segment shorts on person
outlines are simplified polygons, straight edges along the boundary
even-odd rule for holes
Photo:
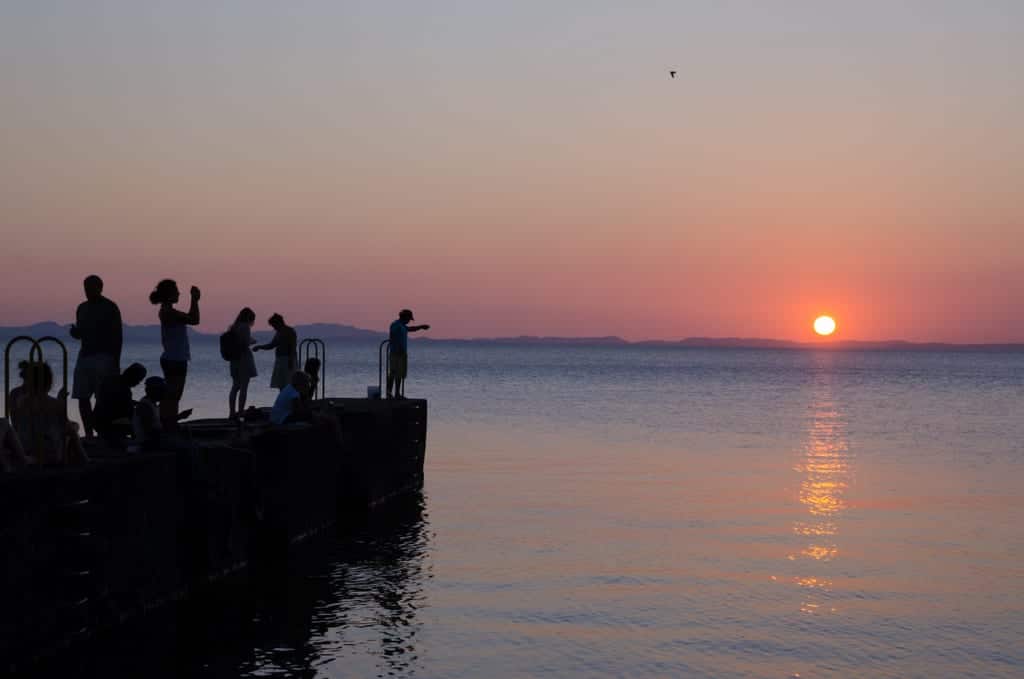
[[[389,356],[389,372],[394,379],[401,380],[406,379],[408,366],[408,354],[405,352],[391,352]]]
[[[175,401],[180,401],[183,395],[188,372],[188,361],[184,360],[177,360],[161,358],[160,363],[167,385],[168,390],[165,399]]]
[[[289,356],[276,356],[270,384],[271,388],[282,389],[290,384],[292,374],[296,369],[297,361]]]
[[[94,354],[86,356],[79,356],[76,363],[73,377],[72,398],[81,400],[88,399],[96,394],[103,380],[110,376],[119,374],[119,367],[117,358],[110,354]]]

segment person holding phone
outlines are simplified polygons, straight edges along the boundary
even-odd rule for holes
[[[187,313],[173,307],[180,300],[180,292],[175,281],[167,278],[159,282],[150,295],[150,303],[160,306],[158,315],[160,323],[163,351],[160,361],[167,388],[166,395],[160,404],[161,421],[164,430],[173,430],[177,425],[179,404],[184,392],[191,355],[187,327],[200,324],[199,300],[201,295],[199,288],[192,286],[190,290],[190,305]]]

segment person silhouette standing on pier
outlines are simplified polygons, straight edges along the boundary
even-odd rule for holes
[[[104,283],[99,276],[89,275],[83,283],[86,300],[77,307],[76,321],[69,329],[70,335],[81,343],[73,375],[72,397],[77,400],[85,436],[92,439],[95,429],[93,408],[91,399],[98,393],[101,384],[105,379],[119,375],[123,340],[123,328],[121,315],[117,304],[102,295]]]
[[[191,302],[187,313],[173,308],[180,298],[180,292],[174,279],[161,280],[150,295],[150,303],[160,305],[159,315],[163,353],[160,361],[167,387],[166,396],[159,405],[164,430],[174,430],[177,425],[179,404],[184,392],[190,358],[190,348],[187,327],[191,325],[198,325],[200,321],[199,301],[201,294],[199,288],[192,286],[190,292]]]
[[[397,320],[391,323],[389,330],[389,337],[390,343],[386,398],[404,398],[404,383],[407,376],[408,366],[408,333],[430,329],[430,325],[409,325],[410,321],[414,320],[413,312],[408,309],[402,309]]]
[[[270,343],[263,345],[257,345],[252,348],[253,351],[275,349],[275,361],[272,373],[270,386],[279,390],[284,389],[290,385],[293,373],[298,369],[297,341],[297,333],[292,327],[288,326],[280,314],[276,313],[269,318],[268,323],[275,331],[275,335]]]
[[[229,366],[232,383],[229,393],[229,419],[233,419],[245,411],[248,389],[250,380],[258,374],[253,355],[252,346],[257,342],[251,338],[251,331],[256,318],[255,312],[250,307],[245,307],[239,313],[234,322],[228,331],[234,342],[235,355],[231,358]]]

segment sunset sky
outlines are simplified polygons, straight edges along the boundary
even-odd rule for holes
[[[157,322],[146,295],[163,276],[204,289],[204,331],[215,332],[246,304],[262,317],[279,310],[292,322],[333,321],[383,329],[401,307],[411,306],[437,337],[531,334],[675,338],[696,335],[810,339],[817,314],[835,315],[839,338],[1024,342],[1024,3],[1019,0],[864,2],[722,0],[645,2],[464,0],[420,2],[265,1],[176,2],[8,0],[0,5],[0,324],[71,320],[85,274],[99,273],[130,323]]]

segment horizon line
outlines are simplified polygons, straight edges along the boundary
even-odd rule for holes
[[[436,337],[426,336],[411,338],[420,341],[491,342],[560,342],[640,345],[659,344],[678,344],[703,342],[716,343],[730,343],[737,348],[760,348],[748,346],[759,343],[814,348],[839,348],[845,345],[905,346],[918,347],[1024,347],[1024,340],[1015,340],[980,342],[954,342],[934,340],[917,340],[895,339],[871,340],[844,338],[809,340],[798,340],[756,337],[696,335],[672,339],[649,338],[630,340],[617,335],[566,336],[560,335],[510,335],[485,337]],[[352,329],[361,333],[370,333],[380,336],[387,335],[386,329],[379,331],[335,321],[314,321],[305,323],[297,323],[294,327],[321,325]],[[20,325],[0,325],[0,331],[24,330],[38,326],[51,325],[67,329],[71,324],[49,320]],[[159,324],[137,324],[123,323],[125,328],[160,328]],[[201,336],[217,337],[219,331],[207,332],[190,328],[191,332]],[[262,330],[255,332],[271,332]]]

